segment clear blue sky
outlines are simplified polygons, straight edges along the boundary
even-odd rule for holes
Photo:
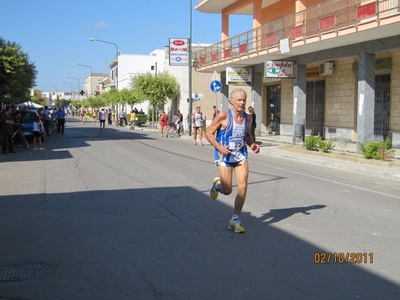
[[[98,42],[89,42],[90,37],[112,42],[118,45],[119,52],[123,54],[148,54],[155,49],[162,49],[168,44],[169,38],[189,38],[189,24],[190,0],[152,0],[147,1],[101,0],[5,0],[1,2],[0,36],[6,40],[18,43],[21,47],[23,52],[28,54],[38,70],[38,74],[35,88],[45,91],[70,91],[71,85],[59,83],[65,81],[73,84],[73,89],[77,90],[77,80],[63,77],[67,76],[79,78],[80,90],[90,69],[86,67],[72,66],[73,63],[88,65],[92,67],[94,73],[109,73],[108,63],[115,57],[116,49],[114,45]],[[192,36],[195,43],[216,43],[220,41],[221,34],[221,17],[217,14],[209,14],[198,12],[193,9]],[[232,16],[230,20],[230,36],[250,30],[252,25],[250,16]],[[201,0],[192,0],[193,7]]]

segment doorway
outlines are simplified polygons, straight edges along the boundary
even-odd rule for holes
[[[324,114],[325,92],[325,80],[319,81],[307,82],[306,99],[306,128],[305,130],[307,135],[315,135],[324,136]]]
[[[374,139],[378,141],[384,141],[388,137],[389,127],[390,105],[390,74],[386,74],[382,75],[375,75],[375,99],[374,122]]]
[[[274,85],[272,86],[267,86],[267,111],[266,115],[269,122],[271,130],[276,134],[280,134],[280,122],[281,100],[281,85]]]

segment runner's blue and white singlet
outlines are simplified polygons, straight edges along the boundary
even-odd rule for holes
[[[216,162],[218,161],[233,164],[246,160],[248,156],[247,153],[246,140],[248,119],[247,118],[247,113],[244,113],[244,120],[242,124],[238,124],[234,121],[233,116],[231,109],[228,109],[228,122],[226,128],[222,129],[218,131],[217,139],[218,143],[224,146],[229,145],[229,150],[232,152],[226,156],[222,155],[216,148],[215,151],[215,158]]]

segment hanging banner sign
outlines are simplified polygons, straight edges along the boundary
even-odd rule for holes
[[[185,38],[177,39],[179,38],[170,38],[169,41],[169,65],[172,66],[188,66],[189,54],[188,49],[188,45],[189,39]]]
[[[266,61],[265,64],[265,74],[267,78],[271,77],[286,78],[292,78],[293,76],[293,68],[294,62],[292,61]]]
[[[250,68],[235,68],[227,67],[226,70],[226,83],[227,85],[232,84],[251,84],[252,80],[252,69]]]

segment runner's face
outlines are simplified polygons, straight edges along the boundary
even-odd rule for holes
[[[234,109],[235,109],[238,111],[245,111],[246,109],[246,98],[244,94],[240,92],[236,92],[234,98],[231,99],[231,103]]]

